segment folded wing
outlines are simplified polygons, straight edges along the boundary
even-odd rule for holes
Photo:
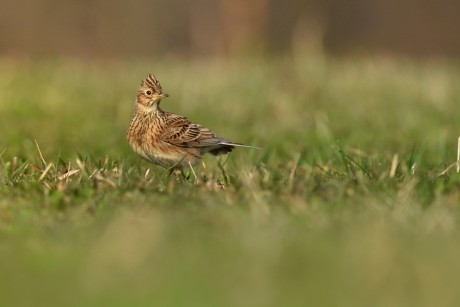
[[[170,113],[166,113],[166,121],[164,130],[161,136],[162,140],[173,145],[181,147],[191,147],[200,149],[203,154],[208,152],[215,155],[224,154],[230,152],[236,146],[241,145],[233,143],[228,140],[218,137],[210,130],[198,124],[192,123],[186,118],[182,116]]]

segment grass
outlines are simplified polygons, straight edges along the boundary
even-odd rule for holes
[[[277,58],[187,61],[177,60],[108,62],[0,60],[0,264],[0,304],[7,306],[83,306],[308,306],[455,306],[459,300],[460,252],[460,176],[452,165],[456,160],[457,137],[460,133],[460,76],[458,63],[443,61],[419,62],[401,59],[340,59],[307,57],[300,59]],[[163,102],[164,109],[184,115],[233,140],[264,147],[262,151],[240,149],[223,159],[206,158],[204,167],[197,168],[199,183],[187,176],[167,176],[162,169],[139,160],[124,141],[138,83],[149,72],[157,74],[165,91],[172,96]]]

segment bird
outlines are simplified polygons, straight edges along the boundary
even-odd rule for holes
[[[209,129],[199,124],[191,122],[187,117],[164,111],[160,107],[160,102],[169,95],[164,93],[158,79],[152,74],[148,74],[140,84],[135,103],[134,112],[127,134],[128,141],[134,152],[147,161],[165,168],[178,169],[189,166],[196,178],[193,166],[200,162],[205,154],[217,156],[231,152],[236,147],[242,147],[260,149],[262,148],[233,142],[224,138],[219,137]]]

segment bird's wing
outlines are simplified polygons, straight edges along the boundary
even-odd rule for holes
[[[191,122],[186,118],[182,116],[171,113],[165,113],[165,122],[164,129],[161,135],[162,140],[174,145],[184,147],[204,147],[216,145],[225,140],[216,137],[214,133],[207,128]]]

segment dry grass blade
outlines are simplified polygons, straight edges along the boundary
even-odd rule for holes
[[[391,166],[390,170],[389,175],[390,178],[394,178],[395,176],[398,164],[399,157],[398,154],[394,154],[392,159]]]
[[[300,152],[295,159],[290,171],[288,182],[289,182],[289,187],[293,187],[292,186],[294,182],[295,175],[298,165],[300,158]]]
[[[347,146],[346,150],[350,153],[361,157],[368,158],[371,156],[370,154],[362,150],[357,148],[349,147]]]
[[[14,156],[16,157],[13,157],[13,171],[16,171],[18,167],[19,163],[19,161],[18,157]]]
[[[51,169],[54,165],[55,164],[51,163],[47,165],[47,166],[40,177],[39,176],[39,181],[42,181],[46,176]]]
[[[40,158],[44,165],[47,165],[47,163],[44,158],[41,151],[37,141],[35,140],[34,140],[38,151],[40,156]]]
[[[443,176],[447,174],[449,170],[455,166],[456,166],[456,172],[459,173],[460,171],[460,137],[458,138],[457,149],[457,158],[456,162],[455,162],[451,164],[440,173],[438,174],[438,178],[439,177]]]
[[[445,169],[440,173],[439,172],[438,177],[440,177],[446,175],[449,170],[455,166],[458,165],[458,162],[455,162],[451,164]]]
[[[98,181],[106,183],[112,187],[115,188],[117,187],[117,185],[112,179],[104,177],[99,173],[95,173],[93,177],[91,177]]]
[[[76,169],[69,171],[62,175],[58,177],[58,180],[62,180],[66,179],[79,172],[81,170],[79,169]]]

